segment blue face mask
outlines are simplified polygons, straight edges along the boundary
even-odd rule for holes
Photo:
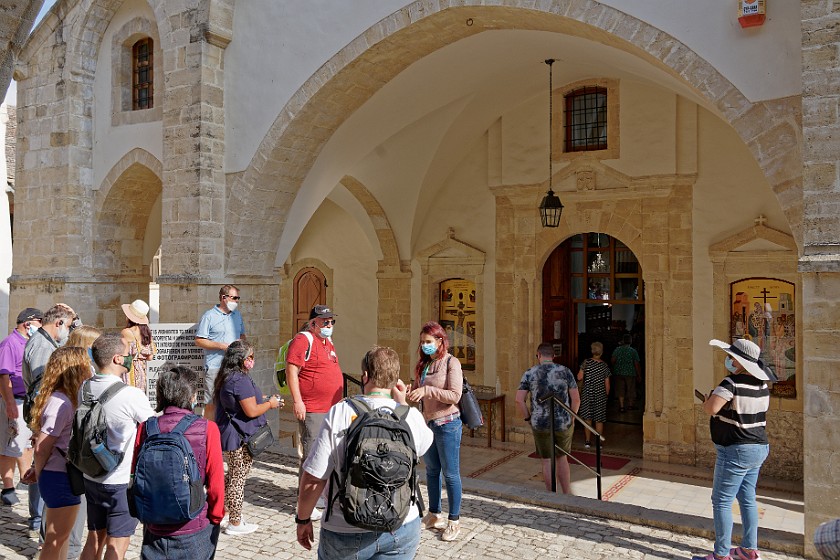
[[[727,356],[725,360],[725,366],[727,370],[731,373],[735,373],[737,370],[737,366],[730,356]]]
[[[326,338],[332,337],[331,336],[333,332],[333,328],[334,327],[330,326],[328,327],[321,327],[320,329],[320,333],[321,337]]]
[[[38,331],[38,327],[34,325],[30,324],[30,325],[27,330],[28,336],[31,337]]]
[[[429,356],[434,355],[437,350],[437,345],[433,342],[431,343],[421,343],[420,348],[423,353]]]

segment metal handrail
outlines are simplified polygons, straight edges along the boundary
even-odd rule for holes
[[[549,416],[552,420],[550,430],[552,444],[555,440],[555,403],[559,405],[569,413],[573,419],[581,423],[584,428],[596,436],[595,440],[596,448],[596,470],[594,471],[577,458],[570,453],[560,448],[554,443],[551,456],[551,490],[556,493],[557,489],[556,472],[556,455],[558,449],[567,456],[596,476],[597,492],[597,499],[602,500],[601,446],[601,442],[606,440],[602,435],[589,425],[568,406],[562,401],[558,397],[556,393],[552,393],[538,400],[538,404],[542,404],[549,400]]]
[[[363,383],[351,375],[343,372],[343,396],[345,399],[348,395],[348,383],[356,384],[361,390],[363,387]]]

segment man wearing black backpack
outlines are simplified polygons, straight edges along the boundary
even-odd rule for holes
[[[416,476],[417,458],[425,453],[433,443],[433,435],[419,411],[406,405],[406,386],[399,378],[399,357],[391,348],[375,347],[365,355],[362,366],[363,396],[342,400],[328,411],[303,468],[297,506],[297,542],[309,551],[315,536],[310,515],[328,482],[330,499],[321,527],[318,557],[335,558],[413,558],[419,545],[422,502]],[[351,469],[362,469],[367,466],[377,469],[374,477],[348,476]],[[385,487],[360,483],[361,478],[385,481]],[[353,462],[352,457],[363,459]]]
[[[102,476],[93,478],[86,474],[84,482],[89,533],[80,560],[93,560],[101,558],[104,550],[105,558],[121,560],[127,551],[130,538],[134,533],[139,520],[130,516],[126,491],[128,487],[138,424],[145,421],[154,414],[147,397],[143,391],[135,387],[124,385],[119,378],[130,369],[133,357],[128,342],[118,333],[105,333],[95,340],[92,346],[92,354],[98,373],[83,384],[79,397],[80,406],[84,403],[87,390],[95,401],[112,386],[119,383],[124,386],[102,403],[107,425],[107,450],[121,454],[122,458],[113,470]]]

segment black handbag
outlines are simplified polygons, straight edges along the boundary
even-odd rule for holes
[[[274,443],[275,439],[269,424],[266,423],[250,436],[246,440],[246,444],[248,451],[252,457],[256,457],[264,451],[269,446]]]
[[[471,429],[475,429],[484,425],[484,421],[481,409],[476,396],[468,381],[464,377],[463,384],[462,394],[458,405],[460,412],[462,423]]]
[[[261,426],[251,435],[247,436],[233,420],[233,418],[226,410],[225,412],[229,419],[229,424],[234,427],[239,434],[242,441],[246,446],[248,451],[252,457],[256,457],[260,454],[275,441],[273,433],[268,423]]]

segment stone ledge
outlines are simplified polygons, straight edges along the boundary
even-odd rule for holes
[[[820,247],[814,246],[805,248],[806,252],[811,253],[800,257],[799,261],[798,272],[807,273],[840,272],[840,253],[835,252],[815,253],[821,248],[829,249],[833,251],[837,250],[838,246],[822,246]]]

